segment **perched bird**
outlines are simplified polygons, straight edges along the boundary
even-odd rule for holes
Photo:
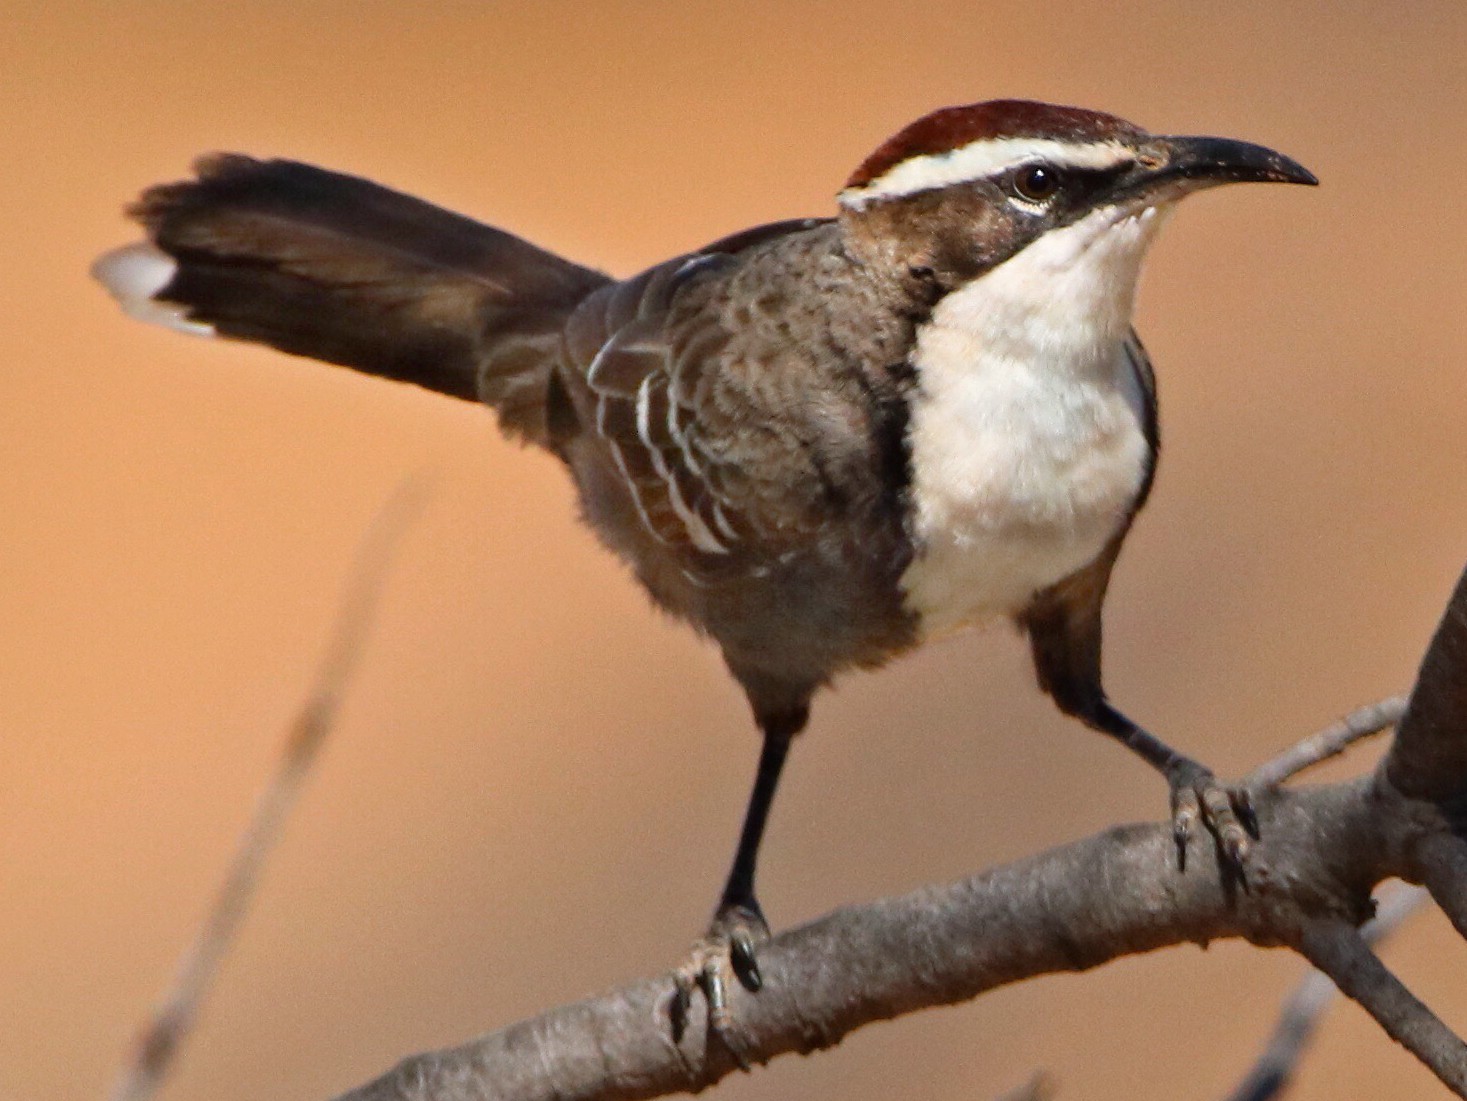
[[[1063,711],[1128,745],[1167,778],[1180,859],[1199,819],[1213,831],[1225,862],[1240,868],[1255,826],[1245,794],[1147,732],[1109,704],[1101,680],[1101,608],[1114,561],[1152,482],[1158,444],[1154,374],[1130,321],[1141,260],[1167,213],[1182,196],[1228,181],[1317,182],[1300,164],[1261,146],[1221,138],[1156,136],[1109,114],[1011,99],[936,110],[900,131],[863,161],[839,193],[837,214],[749,228],[620,282],[489,227],[367,181],[299,163],[220,153],[198,161],[196,179],[149,188],[131,209],[148,240],[102,256],[93,271],[131,314],[189,332],[251,341],[493,406],[505,433],[555,454],[573,477],[587,524],[626,562],[657,604],[716,641],[751,706],[764,743],[737,850],[708,937],[679,972],[678,1010],[701,984],[716,1026],[726,1022],[727,970],[757,990],[756,944],[768,931],[755,892],[755,860],[781,768],[818,689],[846,670],[875,667],[928,639],[985,619],[1008,616],[1029,634],[1039,683]]]

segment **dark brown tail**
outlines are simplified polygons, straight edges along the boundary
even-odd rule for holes
[[[150,188],[129,211],[147,230],[149,241],[104,255],[93,271],[131,314],[188,331],[245,340],[496,406],[506,430],[543,443],[545,395],[563,321],[578,302],[608,278],[538,248],[522,239],[370,182],[295,162],[216,153],[196,163],[197,179]]]

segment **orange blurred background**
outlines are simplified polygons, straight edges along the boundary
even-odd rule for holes
[[[1108,609],[1108,683],[1127,710],[1231,775],[1347,709],[1406,685],[1467,552],[1467,202],[1467,7],[1458,0],[1370,3],[756,3],[11,3],[0,48],[0,133],[5,134],[0,506],[9,531],[0,551],[0,1098],[36,1101],[97,1097],[195,925],[312,674],[360,532],[405,474],[439,471],[437,494],[405,543],[344,712],[169,1097],[320,1099],[376,1075],[408,1051],[443,1045],[675,962],[706,919],[730,854],[757,747],[742,701],[709,648],[659,617],[576,521],[568,486],[551,460],[504,444],[480,409],[251,348],[198,342],[126,321],[85,273],[95,253],[130,238],[121,204],[211,148],[296,157],[379,179],[622,274],[745,225],[827,210],[847,172],[888,133],[933,106],[1015,94],[1108,109],[1157,130],[1221,133],[1274,145],[1318,172],[1321,189],[1232,188],[1189,202],[1161,239],[1140,294],[1140,326],[1160,371],[1165,449],[1156,495],[1128,544]],[[1005,630],[949,641],[823,698],[789,771],[763,860],[763,899],[776,925],[969,871],[1162,809],[1163,785],[1130,755],[1058,715],[1034,690],[1024,648]],[[831,1054],[786,1059],[720,1086],[720,1098],[986,1098],[1047,1067],[1068,1098],[1219,1098],[1246,1069],[1302,966],[1289,954],[1218,943],[1000,990],[974,1004],[863,1030]],[[1446,1096],[1354,1006],[1337,1005],[1301,1075],[1301,1100]],[[1387,960],[1460,1031],[1467,1027],[1467,949],[1431,914],[1388,946]]]

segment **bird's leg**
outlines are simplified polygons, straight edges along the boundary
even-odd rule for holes
[[[1200,819],[1216,836],[1227,870],[1235,874],[1244,882],[1243,875],[1252,840],[1259,837],[1258,824],[1249,792],[1245,787],[1224,785],[1206,766],[1179,753],[1121,713],[1102,698],[1085,718],[1097,729],[1115,737],[1163,774],[1170,785],[1173,834],[1177,849],[1179,867],[1184,871],[1188,844],[1195,831],[1196,824]]]
[[[1101,610],[1110,572],[1120,548],[1123,531],[1094,563],[1037,596],[1017,619],[1029,634],[1039,683],[1063,712],[1120,741],[1166,776],[1171,792],[1171,815],[1179,867],[1185,871],[1188,846],[1199,821],[1217,838],[1223,875],[1246,885],[1244,872],[1251,841],[1259,835],[1256,819],[1247,789],[1225,786],[1202,764],[1179,753],[1110,705],[1101,681]]]
[[[754,882],[758,852],[770,808],[792,737],[788,731],[766,729],[754,787],[748,805],[736,853],[710,929],[712,936],[726,936],[730,944],[731,960],[736,975],[749,990],[756,991],[763,985],[754,954],[755,939],[767,939],[768,927],[755,895]]]
[[[695,986],[702,989],[707,1003],[710,1029],[719,1035],[742,1064],[738,1046],[733,1040],[727,998],[729,971],[749,992],[759,991],[763,981],[757,963],[756,946],[769,937],[769,929],[755,894],[754,881],[759,847],[780,776],[792,738],[804,724],[807,712],[802,708],[795,714],[759,717],[763,741],[755,782],[751,793],[733,863],[709,929],[676,974],[676,989],[672,1005],[672,1024],[675,1037],[681,1037]]]

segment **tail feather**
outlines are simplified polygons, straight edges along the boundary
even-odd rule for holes
[[[507,430],[543,441],[543,407],[559,327],[576,304],[608,279],[507,233],[367,181],[292,161],[261,161],[235,154],[217,154],[198,161],[196,179],[152,187],[129,211],[147,230],[149,241],[104,255],[93,272],[134,316],[188,331],[251,341],[471,400],[502,400],[501,419]]]
[[[91,274],[109,290],[130,317],[197,336],[217,336],[212,324],[191,320],[185,307],[155,297],[172,281],[177,272],[177,264],[172,258],[149,242],[139,242],[107,252],[96,260],[91,269]]]

